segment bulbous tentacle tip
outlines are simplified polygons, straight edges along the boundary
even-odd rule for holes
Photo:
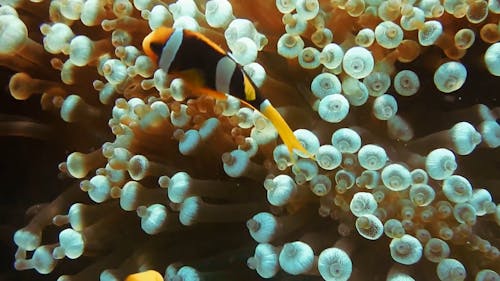
[[[291,153],[300,152],[302,158],[310,159],[316,161],[315,155],[311,153],[307,150],[299,143],[299,144],[292,145],[288,144],[287,145],[290,154]],[[292,158],[292,162],[296,163],[296,158]]]

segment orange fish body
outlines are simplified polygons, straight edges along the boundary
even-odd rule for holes
[[[141,272],[129,275],[125,280],[126,281],[164,281],[163,276],[159,273],[156,271],[152,270],[148,270],[148,271]]]

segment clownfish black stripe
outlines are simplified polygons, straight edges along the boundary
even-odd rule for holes
[[[295,148],[306,155],[310,155],[296,138],[286,122],[268,100],[263,98],[256,86],[235,59],[214,42],[199,33],[183,29],[160,27],[148,35],[143,42],[143,51],[167,73],[183,78],[184,82],[192,88],[197,90],[192,92],[199,95],[210,95],[220,99],[225,93],[237,98],[260,112],[270,120],[276,128],[281,138],[291,153]],[[211,91],[202,91],[207,88]],[[213,95],[214,92],[222,94]]]

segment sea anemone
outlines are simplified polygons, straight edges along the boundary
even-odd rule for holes
[[[130,0],[0,0],[0,64],[5,92],[2,96],[1,140],[4,148],[2,202],[2,251],[14,257],[7,268],[2,267],[1,280],[120,280],[140,272],[170,280],[253,280],[298,280],[296,274],[310,280],[500,280],[500,208],[498,201],[500,136],[498,97],[500,52],[499,1],[472,1],[255,0],[180,0],[176,1]],[[186,81],[166,74],[140,47],[145,35],[162,26],[194,30],[230,52],[264,96],[273,102],[307,152],[287,150],[270,120],[235,97],[220,100],[193,92]]]

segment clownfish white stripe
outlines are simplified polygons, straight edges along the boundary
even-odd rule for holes
[[[236,69],[236,63],[230,57],[226,56],[221,58],[217,64],[216,68],[215,85],[217,91],[228,94],[230,90],[231,81],[233,74]]]
[[[231,52],[226,52],[226,56],[230,58],[235,62],[237,62],[236,58],[234,56]]]
[[[167,74],[168,72],[171,64],[176,56],[179,49],[182,43],[183,39],[183,29],[178,28],[173,30],[173,32],[170,38],[166,43],[162,51],[161,57],[160,58],[159,65]]]

